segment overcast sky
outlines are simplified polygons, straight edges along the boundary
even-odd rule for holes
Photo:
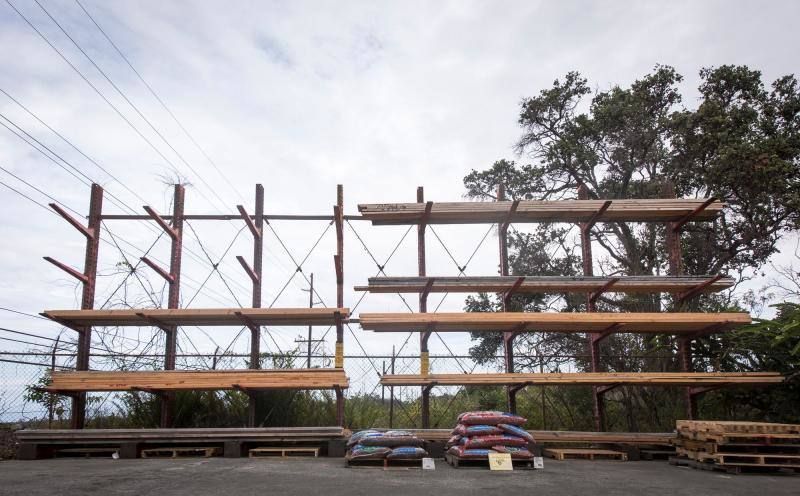
[[[798,2],[618,2],[156,2],[81,2],[199,144],[216,166],[190,141],[74,1],[38,0],[162,135],[158,136],[33,0],[9,0],[132,124],[127,123],[5,2],[0,3],[0,87],[105,169],[101,170],[0,92],[1,122],[18,125],[80,171],[61,167],[0,126],[0,166],[84,215],[87,211],[89,190],[83,174],[139,213],[144,202],[163,212],[169,208],[170,192],[163,179],[177,171],[192,184],[186,195],[186,213],[233,213],[240,202],[252,211],[254,183],[265,185],[267,213],[330,214],[338,183],[344,184],[346,213],[354,215],[358,203],[414,201],[416,186],[425,186],[426,200],[459,200],[464,192],[462,178],[468,171],[514,155],[511,149],[520,132],[516,123],[520,98],[533,95],[570,70],[578,70],[597,88],[628,84],[660,63],[672,65],[686,77],[682,89],[687,106],[694,104],[700,67],[741,63],[762,71],[767,82],[798,68]],[[46,308],[77,308],[79,297],[73,281],[41,258],[47,255],[81,268],[84,239],[61,219],[1,185],[0,306],[36,313]],[[192,223],[204,246],[186,229],[187,254],[182,299],[186,304],[209,273],[204,247],[215,263],[244,225],[234,222]],[[220,265],[231,291],[215,273],[190,306],[236,306],[231,290],[245,306],[249,305],[249,281],[233,256],[252,257],[251,237],[243,230]],[[345,238],[346,305],[353,306],[360,295],[351,290],[378,270],[348,225]],[[266,237],[264,306],[270,305],[295,268],[272,231]],[[332,260],[336,242],[330,228],[303,268],[314,273],[320,296],[329,307],[336,302]],[[273,222],[274,229],[299,262],[326,228],[326,222]],[[460,265],[469,258],[489,226],[435,227]],[[155,231],[140,223],[109,222],[108,226],[133,261],[155,240]],[[351,223],[382,264],[407,228]],[[112,244],[102,244],[97,302],[100,306],[121,282],[113,267],[123,258]],[[227,347],[239,329],[209,329],[207,335],[188,327],[180,346],[191,352],[186,334],[203,353]],[[497,273],[497,239],[490,233],[466,270],[471,276]],[[0,311],[0,326],[55,337],[61,328],[48,322]],[[386,268],[388,275],[416,274],[415,236],[411,232]],[[435,237],[428,234],[429,275],[455,275],[457,269]],[[387,354],[407,336],[376,335],[352,328],[369,353]],[[296,274],[275,306],[306,306],[305,280]],[[405,311],[398,296],[368,296],[357,310]],[[0,170],[0,180],[45,205],[51,200]],[[282,349],[292,348],[301,329],[275,329],[274,337]],[[467,353],[469,339],[463,335],[445,337],[456,353]],[[451,294],[442,305],[442,310],[461,310],[464,298]],[[168,259],[168,243],[162,238],[152,253],[161,260]],[[3,340],[0,350],[31,349],[26,345]],[[348,330],[346,353],[362,353]],[[158,277],[145,267],[140,273],[160,288]],[[241,353],[247,349],[246,334],[232,346]],[[442,343],[433,339],[431,353],[445,353]],[[105,212],[122,212],[107,196]],[[129,340],[115,342],[126,351],[134,344]],[[150,331],[128,330],[135,340]],[[328,333],[327,351],[333,351],[333,333]],[[415,354],[419,347],[414,339],[406,350]]]

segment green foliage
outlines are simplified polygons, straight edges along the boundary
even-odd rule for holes
[[[578,185],[586,186],[590,198],[662,198],[669,193],[664,184],[672,182],[677,197],[717,197],[727,203],[726,216],[715,222],[688,223],[681,238],[684,274],[728,273],[741,279],[748,272],[762,267],[776,251],[781,234],[800,228],[800,95],[794,75],[780,77],[766,89],[760,72],[741,66],[724,66],[700,70],[699,101],[693,108],[684,107],[678,86],[684,78],[669,66],[659,66],[627,87],[616,86],[592,94],[588,81],[575,71],[532,97],[521,100],[519,122],[522,132],[515,148],[526,164],[500,159],[483,171],[472,171],[463,178],[468,197],[491,201],[498,184],[505,184],[507,198],[544,200],[576,198]],[[764,322],[738,333],[696,341],[697,370],[776,370],[792,375],[795,328],[791,323]],[[664,227],[652,224],[600,223],[592,230],[596,275],[657,275],[669,272]],[[531,233],[510,233],[510,272],[515,275],[575,275],[583,273],[574,231],[557,224],[535,226]],[[606,395],[610,427],[629,430],[666,428],[681,411],[681,396],[664,389],[620,388]],[[606,339],[601,346],[604,368],[614,371],[677,370],[676,344],[662,336],[653,338],[621,334]],[[526,333],[516,340],[518,370],[559,371],[567,362],[581,370],[589,370],[588,341],[575,335]],[[733,395],[739,395],[741,415],[762,416],[772,412],[782,418],[797,418],[798,399],[791,386],[715,393],[702,408],[727,408]],[[585,297],[562,295],[515,295],[514,311],[585,311]],[[671,306],[671,301],[658,295],[604,295],[598,302],[599,311],[660,311]],[[586,425],[586,415],[570,406],[582,400],[578,389],[548,388],[544,403],[561,422]],[[480,363],[493,361],[503,345],[500,335],[475,334],[471,353]],[[694,299],[690,308],[696,311],[721,311],[732,304],[727,296],[710,294]],[[480,295],[466,299],[466,311],[496,311],[501,305],[495,296]],[[784,306],[777,321],[792,313]],[[730,418],[731,408],[718,414]]]

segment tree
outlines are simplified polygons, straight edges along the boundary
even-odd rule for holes
[[[800,96],[794,76],[783,76],[765,88],[760,72],[739,65],[701,69],[698,107],[685,108],[678,86],[683,77],[669,66],[656,66],[654,70],[625,88],[618,86],[592,94],[586,79],[574,71],[533,97],[521,100],[519,122],[523,132],[516,145],[518,157],[531,163],[500,160],[484,171],[472,171],[463,179],[469,198],[491,200],[498,184],[505,184],[507,198],[542,200],[576,198],[579,185],[586,186],[590,198],[661,198],[671,193],[666,185],[671,183],[678,197],[717,197],[727,203],[726,216],[713,223],[688,223],[681,238],[685,274],[729,273],[741,281],[768,262],[782,234],[800,227]],[[592,230],[597,275],[655,275],[668,273],[664,226],[652,224],[601,223]],[[518,275],[576,275],[581,273],[575,228],[561,224],[540,224],[527,233],[509,232],[511,273]],[[604,341],[603,352],[608,370],[670,370],[677,366],[673,343],[662,337],[653,339],[621,334]],[[527,335],[518,341],[526,356],[539,357],[520,361],[522,368],[557,370],[565,360],[548,355],[572,355],[578,368],[588,369],[587,342],[575,335]],[[584,311],[586,299],[572,295],[528,295],[513,298],[517,310]],[[670,299],[661,295],[633,296],[601,297],[598,309],[609,311],[657,311],[670,306]],[[653,396],[646,390],[625,389],[611,399],[639,405],[655,413],[665,401],[678,401],[668,390]],[[694,310],[719,310],[743,303],[730,294],[701,296],[692,303]],[[501,342],[499,335],[476,335],[472,354],[483,362],[496,354]],[[467,310],[491,311],[500,308],[498,299],[481,294],[466,301]],[[694,350],[706,364],[708,347],[719,350],[719,337],[699,341]],[[630,418],[624,421],[631,430],[641,421]]]

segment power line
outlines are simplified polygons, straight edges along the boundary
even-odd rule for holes
[[[76,3],[97,28],[144,85],[162,107],[170,116],[186,136],[226,182],[231,189],[237,194],[242,201],[245,201],[238,189],[230,182],[217,165],[189,132],[163,100],[133,65],[107,33],[81,3],[79,0],[75,0]]]

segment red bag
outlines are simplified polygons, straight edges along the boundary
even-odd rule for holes
[[[526,423],[527,419],[514,414],[497,411],[475,411],[471,412],[465,412],[458,416],[458,424],[473,425],[479,424],[488,425],[508,424],[511,425],[522,425]]]
[[[489,449],[466,449],[462,446],[452,446],[448,451],[449,454],[456,456],[462,459],[487,459],[489,453],[496,453],[496,451]]]
[[[467,438],[462,438],[462,445],[465,449],[486,448],[491,448],[498,445],[507,446],[514,446],[523,447],[527,445],[527,440],[515,436],[503,435],[489,435],[487,436],[478,436]]]
[[[526,448],[517,447],[511,446],[493,446],[492,449],[499,453],[509,453],[513,459],[529,459],[533,458],[533,454]]]
[[[470,425],[458,424],[451,433],[468,437],[483,435],[502,434],[504,433],[503,429],[493,425]]]

